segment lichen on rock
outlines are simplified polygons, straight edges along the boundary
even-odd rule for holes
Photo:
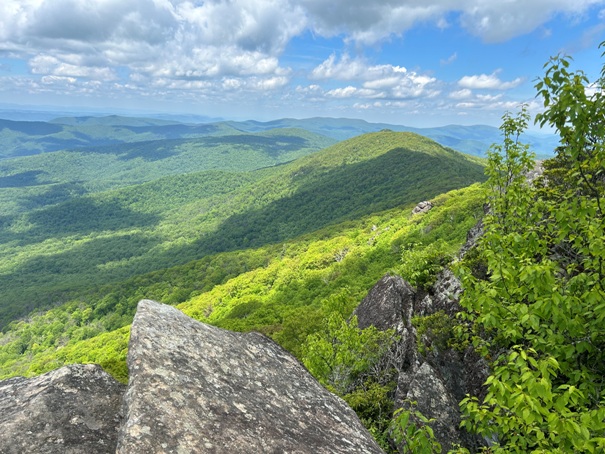
[[[117,443],[121,400],[125,387],[106,373],[97,364],[66,366],[34,378],[17,377],[0,382],[0,453],[7,454],[42,453],[55,454],[91,454],[114,453]]]
[[[128,360],[130,379],[128,390],[124,398],[125,421],[121,429],[117,453],[127,454],[158,452],[198,452],[231,453],[237,452],[302,453],[378,453],[382,451],[351,409],[342,400],[321,387],[318,383],[294,357],[267,337],[256,333],[235,333],[200,323],[186,316],[175,308],[144,299],[139,304],[131,332]]]

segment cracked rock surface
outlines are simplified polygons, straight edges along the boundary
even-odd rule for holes
[[[91,364],[67,366],[34,378],[17,377],[0,382],[0,454],[44,453],[71,454],[85,453],[90,454],[115,452],[120,418],[119,413],[122,397],[125,387],[103,371],[100,366]]]
[[[172,307],[144,299],[139,305],[132,327],[128,358],[130,380],[123,404],[125,419],[121,428],[117,451],[124,454],[147,453],[185,453],[198,452],[221,453],[382,453],[380,449],[354,413],[343,401],[323,388],[295,358],[271,340],[257,333],[236,333],[199,323]]]

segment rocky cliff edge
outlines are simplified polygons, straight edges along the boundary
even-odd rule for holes
[[[139,304],[131,330],[128,359],[130,378],[127,388],[118,383],[95,365],[67,366],[34,379],[14,378],[0,382],[0,453],[146,453],[379,453],[383,452],[346,403],[323,388],[293,356],[269,339],[257,333],[234,333],[197,322],[173,307],[144,299]]]

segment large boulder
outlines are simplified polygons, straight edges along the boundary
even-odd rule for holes
[[[416,291],[405,281],[400,276],[387,274],[377,282],[353,313],[357,316],[358,325],[362,330],[372,325],[381,330],[394,329],[400,332],[412,314],[413,310],[414,302],[416,298]]]
[[[17,377],[0,382],[0,453],[7,454],[41,453],[78,454],[114,453],[117,442],[121,400],[125,387],[102,370],[100,366],[90,364],[67,366],[34,378]]]
[[[382,451],[351,409],[340,399],[322,388],[296,359],[268,338],[256,333],[243,334],[231,332],[197,322],[172,307],[144,299],[139,304],[131,332],[128,360],[130,380],[124,399],[125,420],[121,429],[117,452],[126,454],[206,452],[219,453],[378,453]]]
[[[461,438],[459,429],[460,421],[460,413],[458,407],[458,401],[453,397],[438,373],[432,368],[428,362],[424,362],[413,374],[411,382],[407,386],[408,390],[405,398],[405,402],[416,402],[417,407],[425,417],[435,420],[432,426],[436,439],[440,441],[444,452],[448,452],[456,444],[460,444]]]
[[[489,373],[486,363],[471,349],[461,352],[443,345],[438,338],[432,339],[430,333],[425,333],[420,341],[431,348],[420,349],[418,343],[418,332],[411,320],[415,317],[424,317],[439,313],[441,317],[453,317],[460,310],[459,299],[462,293],[461,283],[449,269],[445,269],[437,275],[435,283],[426,291],[417,291],[400,276],[386,275],[373,287],[355,311],[360,329],[372,326],[382,330],[395,329],[399,338],[380,363],[396,369],[397,385],[394,395],[395,408],[408,408],[411,402],[416,402],[416,409],[429,418],[435,419],[432,425],[436,438],[446,450],[458,443],[475,450],[483,444],[478,437],[469,434],[459,428],[460,414],[458,403],[466,394],[480,396],[483,392],[483,385]]]

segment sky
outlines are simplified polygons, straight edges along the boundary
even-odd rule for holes
[[[584,70],[591,80],[597,79],[604,61],[598,44],[605,41],[605,0],[0,0],[0,103],[29,107],[42,105],[74,110],[182,113],[241,120],[268,120],[281,118],[342,117],[421,127],[461,124],[499,125],[503,114],[526,102],[534,114],[542,108],[533,88],[549,57],[563,53],[574,58],[574,68]]]

